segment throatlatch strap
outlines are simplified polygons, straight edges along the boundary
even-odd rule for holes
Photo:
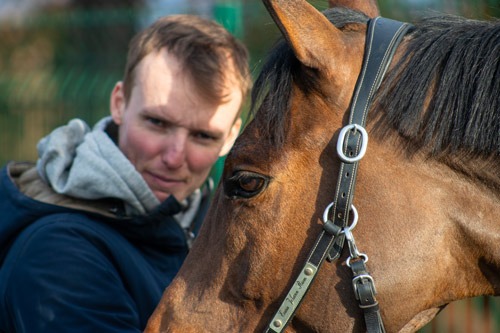
[[[320,267],[328,255],[330,260],[334,260],[339,257],[343,247],[345,238],[341,231],[348,225],[349,213],[353,197],[358,164],[357,162],[341,162],[339,176],[332,211],[333,220],[326,221],[324,227],[299,274],[265,331],[271,333],[281,333],[289,323],[315,278]],[[397,47],[409,27],[409,24],[379,17],[368,22],[365,52],[362,70],[357,82],[354,95],[351,104],[349,124],[357,124],[364,127],[369,106],[374,94],[378,88]],[[355,130],[347,134],[343,150],[345,156],[358,156],[362,146],[361,135]],[[384,332],[382,321],[379,313],[378,304],[364,310],[369,332],[376,326],[375,332]],[[359,290],[363,290],[366,284],[362,283]],[[374,294],[374,289],[368,292]]]

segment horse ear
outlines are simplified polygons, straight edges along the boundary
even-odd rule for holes
[[[380,15],[379,9],[376,0],[329,0],[329,7],[338,7],[340,6],[350,8],[361,12],[372,18],[374,18]]]
[[[305,1],[299,0],[262,0],[271,16],[292,48],[298,60],[306,66],[318,69],[322,68],[328,70],[331,66],[335,55],[344,54],[346,48],[345,43],[342,37],[342,32],[338,29],[320,12],[311,5]]]

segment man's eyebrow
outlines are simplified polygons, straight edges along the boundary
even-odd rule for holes
[[[176,120],[166,116],[161,112],[161,107],[144,107],[141,111],[142,116],[153,117],[158,119],[166,123],[174,125],[179,124]],[[194,133],[200,133],[205,134],[212,137],[216,139],[220,139],[225,135],[223,130],[216,129],[210,130],[212,129],[202,128],[203,127],[198,128],[190,128],[189,130]]]
[[[159,117],[165,118],[163,114],[161,114],[161,107],[156,107],[146,106],[148,107],[143,107],[140,111],[141,114],[149,115],[153,115]]]
[[[172,119],[161,112],[161,108],[159,107],[146,107],[142,109],[141,110],[139,114],[144,117],[152,117],[167,123],[175,124],[176,123],[175,119]]]

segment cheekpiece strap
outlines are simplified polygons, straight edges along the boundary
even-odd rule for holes
[[[361,72],[358,78],[350,108],[349,124],[343,129],[354,128],[348,131],[343,138],[339,138],[338,147],[342,150],[342,154],[356,160],[352,161],[342,160],[339,173],[332,209],[331,219],[336,226],[344,227],[348,224],[349,212],[354,194],[357,173],[361,149],[367,146],[368,136],[363,134],[358,128],[364,129],[368,112],[373,96],[380,85],[397,47],[410,26],[410,24],[380,17],[369,20],[367,31],[363,64]],[[328,257],[330,261],[337,259],[340,255],[344,242],[344,237],[340,236],[336,241]]]

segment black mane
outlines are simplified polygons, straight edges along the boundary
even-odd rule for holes
[[[381,119],[408,139],[407,149],[427,148],[431,155],[437,156],[450,153],[461,153],[470,156],[500,156],[500,21],[475,21],[453,16],[441,16],[422,20],[409,35],[410,41],[401,60],[389,74],[383,86],[378,93],[376,112],[372,112],[372,116],[380,112],[385,113]]]
[[[468,156],[500,157],[500,24],[496,21],[476,21],[447,15],[421,20],[408,34],[407,48],[399,63],[388,74],[375,98],[374,109],[370,113],[370,117],[379,119],[382,130],[394,129],[407,139],[407,148],[414,151],[424,148],[434,155],[460,151]],[[265,114],[258,115],[267,119],[269,137],[277,144],[283,143],[292,84],[297,84],[295,73],[299,65],[290,47],[282,40],[274,48],[255,83],[252,95],[252,109],[255,114],[258,104],[263,103]],[[350,22],[366,22],[368,18],[362,14],[343,8],[326,10],[324,15],[339,28]]]

